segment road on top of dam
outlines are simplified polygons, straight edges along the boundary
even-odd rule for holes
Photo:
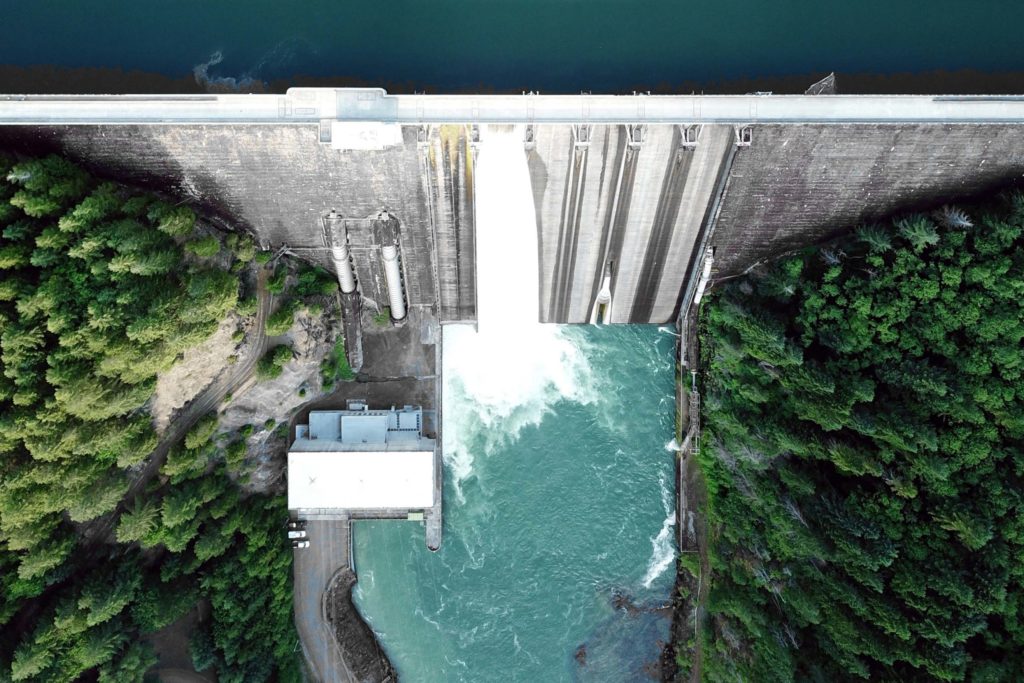
[[[738,124],[771,123],[815,124],[872,123],[1024,123],[1024,96],[983,96],[745,95],[497,95],[389,95],[382,89],[291,88],[285,95],[252,94],[156,96],[84,96],[0,95],[0,124],[207,123],[211,124],[314,123],[322,120],[393,124],[523,123],[604,124]]]

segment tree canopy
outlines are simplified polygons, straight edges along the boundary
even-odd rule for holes
[[[1024,670],[1024,516],[1021,509],[1024,467],[1024,197],[1015,194],[967,208],[901,216],[884,225],[868,226],[831,245],[790,255],[712,291],[702,310],[705,435],[699,457],[709,488],[709,517],[717,533],[711,547],[712,576],[704,667],[708,680],[934,680],[1017,681]]]
[[[148,487],[116,521],[116,543],[87,537],[88,523],[112,512],[129,491],[129,480],[158,444],[147,408],[158,374],[170,368],[186,349],[206,339],[238,302],[239,276],[218,266],[222,239],[214,231],[197,237],[195,211],[116,183],[98,180],[61,157],[16,159],[0,156],[0,627],[0,680],[64,680],[139,681],[156,658],[141,638],[189,611],[201,598],[212,605],[211,659],[224,680],[298,679],[291,619],[291,548],[280,529],[288,514],[280,497],[252,496],[241,506],[237,486],[213,455],[217,417],[201,419],[165,463],[166,483]],[[252,238],[235,236],[228,251],[244,265],[256,256]],[[231,604],[244,593],[245,605]]]

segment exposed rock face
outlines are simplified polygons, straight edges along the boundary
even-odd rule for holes
[[[160,434],[166,430],[174,414],[202,392],[226,368],[226,359],[234,353],[237,345],[232,338],[238,326],[237,317],[233,314],[223,320],[215,333],[204,342],[186,351],[181,359],[169,370],[159,375],[150,409],[155,430]]]

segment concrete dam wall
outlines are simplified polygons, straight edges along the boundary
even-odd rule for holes
[[[750,145],[737,150],[711,243],[715,248],[716,276],[737,275],[759,260],[821,240],[842,229],[881,218],[903,208],[927,208],[1024,181],[1024,126],[1017,124],[862,124],[854,125],[754,125]]]
[[[911,206],[926,207],[1019,181],[1024,175],[1024,134],[1017,123],[856,123],[726,125],[612,124],[593,125],[552,123],[524,126],[523,150],[530,170],[539,238],[539,318],[548,323],[672,321],[708,247],[714,250],[713,278],[729,277],[772,255],[829,237],[837,230]],[[254,233],[265,246],[283,247],[333,270],[323,226],[324,216],[333,209],[340,213],[355,275],[363,297],[382,307],[388,304],[380,234],[397,231],[406,304],[433,308],[441,322],[476,320],[474,169],[479,133],[474,125],[401,125],[399,137],[380,149],[340,149],[328,126],[311,124],[147,124],[0,126],[0,146],[27,152],[62,151],[102,174],[190,197]]]
[[[540,235],[541,288],[540,317],[545,322],[578,323],[591,321],[603,282],[610,274],[610,304],[606,321],[617,323],[667,322],[676,316],[690,275],[696,270],[703,254],[697,247],[702,237],[714,251],[713,279],[737,275],[760,260],[828,238],[838,231],[907,208],[921,208],[976,195],[1024,179],[1024,126],[1017,124],[765,124],[753,126],[537,126],[527,143]]]
[[[676,310],[698,234],[706,219],[720,174],[733,150],[734,130],[727,126],[685,127],[660,125],[656,126],[537,126],[528,153],[540,241],[541,289],[540,314],[542,322],[585,323],[600,317],[605,323],[662,322],[670,320]],[[605,315],[594,315],[598,295],[607,283]]]
[[[389,305],[379,235],[384,212],[397,221],[405,298],[409,306],[436,306],[442,321],[475,320],[474,242],[472,192],[472,153],[468,127],[436,127],[423,136],[417,127],[403,127],[401,142],[384,150],[341,150],[332,148],[329,137],[318,125],[172,125],[0,126],[0,146],[27,153],[61,152],[100,174],[193,199],[236,226],[250,230],[264,246],[284,247],[333,271],[322,219],[333,209],[342,216],[353,266],[361,294],[381,307]]]

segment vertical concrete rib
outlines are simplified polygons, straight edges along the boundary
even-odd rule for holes
[[[733,130],[731,126],[703,126],[696,149],[689,153],[692,159],[686,177],[675,225],[672,229],[671,241],[666,250],[660,255],[665,265],[657,282],[651,309],[643,322],[663,323],[673,319],[678,308],[692,255],[699,233],[712,219],[715,190],[720,176],[733,149]]]
[[[527,154],[537,218],[539,271],[539,309],[541,322],[561,322],[553,305],[558,299],[558,284],[564,241],[561,237],[564,204],[573,157],[571,126],[562,125],[537,126],[534,132],[534,148]]]
[[[567,316],[562,322],[573,323],[583,323],[588,322],[596,293],[596,289],[600,288],[603,272],[603,252],[607,237],[608,216],[619,179],[620,161],[618,154],[619,133],[622,129],[616,126],[592,126],[591,131],[591,144],[588,154],[588,161],[583,182],[586,189],[582,196],[577,224],[577,236],[575,252],[575,267],[570,284],[571,294]]]
[[[661,280],[680,207],[684,187],[686,183],[693,154],[681,147],[681,136],[677,127],[673,127],[671,142],[672,149],[662,182],[658,202],[637,285],[632,308],[629,316],[630,322],[650,322],[658,285]]]
[[[606,265],[610,266],[613,284],[616,278],[618,264],[617,260],[622,246],[629,209],[636,164],[636,149],[628,145],[628,135],[625,127],[617,126],[616,130],[618,138],[617,150],[614,167],[616,170],[610,210],[607,215],[602,234],[602,250],[598,261],[601,270],[595,278],[590,295],[590,301],[594,302],[601,286],[601,277]]]
[[[587,149],[576,149],[572,152],[572,159],[568,166],[569,175],[566,184],[560,229],[560,239],[553,292],[552,311],[556,320],[567,320],[572,293],[573,276],[576,264],[577,248],[580,232],[580,210],[585,187],[584,182],[586,174],[588,155]]]
[[[565,273],[567,266],[567,243],[573,236],[569,234],[567,228],[570,197],[575,191],[577,184],[576,179],[578,175],[578,156],[572,148],[570,140],[570,148],[565,166],[565,175],[557,225],[553,269],[549,299],[547,305],[552,319],[559,320],[563,317],[561,306],[565,292]]]
[[[426,147],[425,163],[430,177],[429,189],[432,193],[435,222],[435,249],[437,266],[439,317],[444,322],[475,320],[475,273],[472,182],[472,163],[464,129],[460,126],[442,126],[439,130],[433,131]]]
[[[458,170],[462,179],[458,208],[460,229],[459,234],[459,315],[462,320],[477,320],[475,204],[475,150],[472,146],[465,126],[460,131],[458,149]]]
[[[427,201],[427,215],[430,226],[430,240],[433,254],[432,265],[432,274],[436,299],[438,320],[446,320],[450,318],[451,294],[442,289],[439,273],[440,265],[440,258],[444,245],[439,244],[439,227],[440,217],[438,213],[438,205],[441,198],[437,192],[436,164],[432,161],[433,155],[429,135],[424,134],[426,138],[420,146],[422,190]]]
[[[689,308],[694,300],[699,281],[702,276],[703,263],[716,232],[717,224],[732,178],[732,171],[739,147],[734,144],[729,144],[724,155],[724,159],[718,171],[714,189],[705,214],[705,218],[692,251],[687,270],[686,288],[681,297],[678,314],[685,327],[688,317],[684,314],[683,307]],[[686,338],[685,328],[682,337]]]
[[[626,177],[630,180],[629,194],[620,199],[620,206],[626,209],[621,245],[618,250],[613,285],[611,323],[632,323],[631,313],[644,259],[658,207],[662,186],[661,181],[668,166],[668,160],[675,151],[672,146],[675,128],[666,126],[651,126],[642,145],[635,149],[631,175]],[[623,206],[623,199],[629,198],[628,206]],[[623,194],[628,189],[624,185]]]

